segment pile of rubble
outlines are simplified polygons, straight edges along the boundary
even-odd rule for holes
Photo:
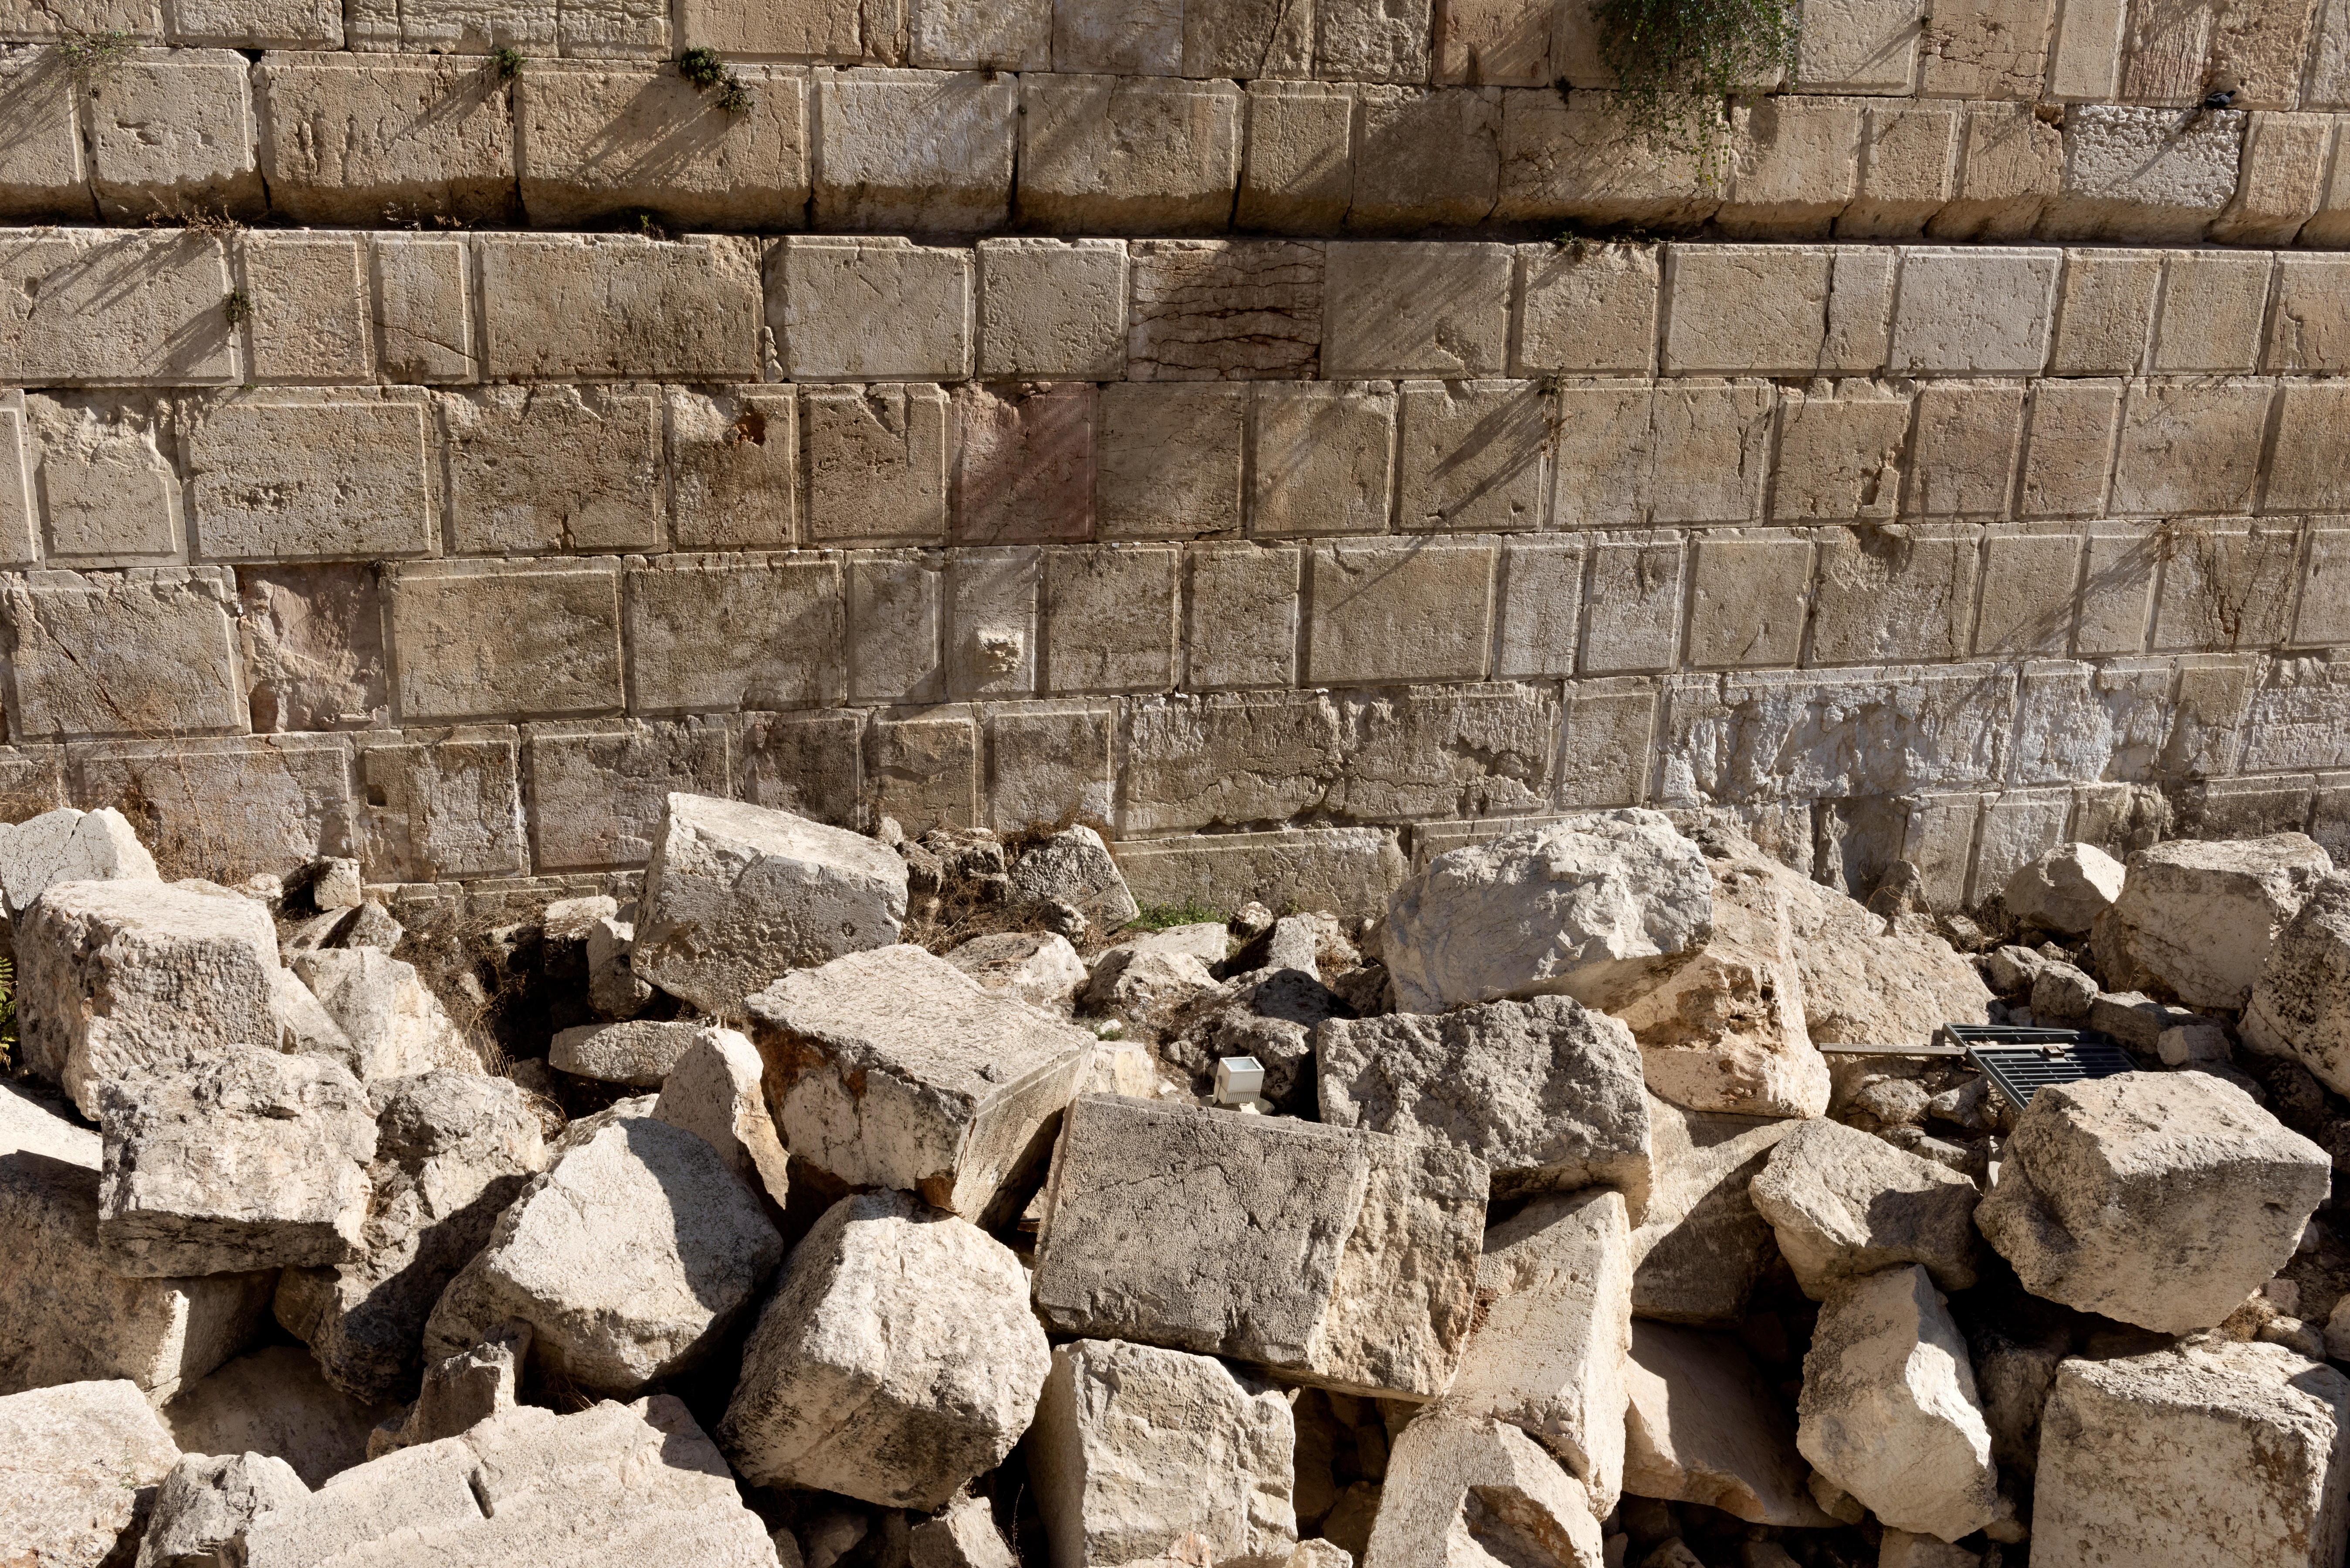
[[[2043,856],[1972,922],[1926,909],[1900,874],[1866,907],[1781,867],[1728,826],[1627,809],[1517,830],[1435,857],[1373,921],[1263,909],[1186,925],[1143,918],[1097,835],[850,834],[772,809],[673,794],[636,895],[548,905],[531,935],[580,1023],[518,1043],[481,1027],[482,978],[446,975],[342,861],[286,887],[165,882],[120,816],[61,811],[0,832],[0,893],[16,949],[19,1039],[0,1115],[0,1561],[39,1564],[671,1563],[852,1568],[1120,1564],[1718,1568],[2340,1564],[2350,1509],[2350,1256],[2332,1224],[2334,1168],[2350,1148],[2350,883],[2306,837],[2156,845],[2123,867],[2085,844]],[[2007,1100],[1935,1037],[1950,1023],[2100,1030],[2139,1068]]]

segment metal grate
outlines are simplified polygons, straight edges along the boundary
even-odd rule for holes
[[[2138,1070],[2137,1062],[2112,1038],[2099,1032],[2030,1027],[1944,1023],[1942,1033],[1986,1076],[2002,1101],[2019,1112],[2027,1107],[2039,1088],[2048,1085],[2095,1080]]]

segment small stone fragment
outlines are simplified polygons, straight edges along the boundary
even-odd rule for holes
[[[1781,1139],[1750,1189],[1754,1208],[1772,1224],[1779,1249],[1807,1296],[1823,1301],[1842,1282],[1911,1262],[1924,1265],[1943,1291],[1965,1290],[1975,1282],[1978,1241],[1972,1220],[1980,1195],[1972,1181],[1862,1132],[1828,1120],[1804,1122]]]
[[[372,949],[390,953],[397,949],[405,934],[402,927],[380,902],[370,899],[360,906],[356,916],[341,929],[340,941],[345,948],[356,950]]]
[[[137,1568],[181,1568],[183,1563],[242,1563],[246,1531],[255,1517],[278,1507],[297,1506],[308,1497],[309,1489],[284,1459],[249,1452],[233,1455],[183,1454],[161,1483],[138,1554]]]
[[[1631,1327],[1629,1359],[1624,1370],[1627,1406],[1624,1488],[1627,1495],[1700,1503],[1754,1523],[1817,1528],[1827,1523],[1807,1490],[1808,1466],[1796,1450],[1794,1428],[1742,1347],[1730,1335],[1636,1319]]]
[[[317,862],[311,884],[312,902],[318,910],[357,909],[364,900],[364,889],[359,863],[356,859],[345,857],[328,857]]]
[[[1105,843],[1094,829],[1076,824],[1049,836],[1021,850],[1009,867],[1010,898],[1017,904],[1056,902],[1069,905],[1090,924],[1113,932],[1136,918],[1140,911]]]
[[[117,880],[157,881],[159,877],[154,862],[126,819],[111,807],[86,813],[68,807],[47,812],[12,826],[0,826],[0,906],[11,924],[21,920],[26,909],[46,889],[63,882]]]
[[[577,1026],[556,1033],[550,1045],[547,1061],[553,1070],[639,1088],[659,1088],[703,1027],[696,1022],[639,1021]]]
[[[618,1020],[632,1018],[650,1002],[653,989],[633,971],[631,958],[634,943],[634,924],[608,916],[598,919],[590,928],[586,941],[586,957],[588,968],[590,1005],[600,1017]]]
[[[732,1029],[702,1028],[665,1080],[652,1114],[655,1118],[695,1133],[717,1149],[735,1173],[781,1208],[788,1194],[788,1158],[765,1105],[762,1085],[763,1064],[756,1050],[745,1036]]]
[[[1076,992],[1089,980],[1087,970],[1066,938],[1055,934],[1011,932],[971,939],[945,955],[945,961],[970,976],[984,988],[1033,1006],[1066,1012]]]
[[[1382,1499],[1364,1560],[1365,1568],[1429,1568],[1430,1564],[1495,1562],[1540,1568],[1602,1568],[1602,1536],[1585,1488],[1518,1428],[1496,1420],[1448,1415],[1439,1410],[1413,1420],[1398,1438],[1390,1455]]]
[[[441,1361],[426,1371],[417,1399],[402,1412],[378,1426],[369,1437],[367,1458],[371,1460],[393,1450],[460,1434],[515,1406],[531,1333],[528,1324],[510,1319],[478,1345]]]
[[[957,1498],[937,1517],[914,1525],[908,1535],[910,1568],[1018,1568],[1017,1559],[995,1524],[990,1506],[984,1499],[967,1495]]]
[[[370,1084],[441,1068],[459,1067],[474,1061],[473,1053],[413,966],[372,947],[299,952],[292,960],[293,973],[314,993],[339,1028],[347,1044],[338,1056],[362,1083]]]
[[[2074,842],[2051,849],[2012,873],[2002,892],[2008,913],[2022,922],[2066,935],[2087,933],[2097,917],[2116,903],[2126,881],[2125,866],[2091,844]]]
[[[1109,949],[1096,959],[1088,982],[1078,998],[1086,1011],[1118,1017],[1137,1033],[1153,1037],[1167,1032],[1188,1009],[1217,986],[1207,961],[1191,952],[1134,946]]]

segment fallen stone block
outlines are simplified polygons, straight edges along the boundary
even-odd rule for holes
[[[348,1043],[338,1057],[364,1085],[475,1063],[474,1054],[412,966],[372,947],[299,952],[292,959],[292,973],[317,998]]]
[[[2266,956],[2239,1025],[2246,1046],[2267,1054],[2293,1056],[2337,1094],[2350,1086],[2350,876],[2335,874],[2318,882]]]
[[[276,985],[281,970],[275,929],[265,908],[244,898],[143,880],[63,882],[41,895],[15,924],[18,1019],[24,1063],[35,1076],[61,1084],[83,1115],[96,1118],[99,1085],[154,1068],[185,1066],[240,1043],[276,1050],[284,1034]]]
[[[526,1323],[509,1319],[481,1344],[442,1361],[426,1371],[417,1398],[401,1411],[380,1423],[368,1436],[366,1458],[371,1460],[394,1450],[459,1435],[515,1406],[531,1332]]]
[[[741,1473],[754,1483],[828,1490],[883,1506],[934,1511],[974,1477],[996,1467],[1027,1429],[1052,1362],[1047,1343],[1027,1304],[1028,1275],[1012,1252],[978,1228],[900,1192],[873,1192],[845,1199],[832,1207],[795,1250],[744,1349],[742,1372],[717,1436]]]
[[[1970,1357],[1980,1399],[1991,1437],[1993,1459],[2006,1471],[2030,1473],[2037,1461],[2039,1428],[2047,1396],[2058,1366],[2072,1349],[2070,1334],[2053,1328],[2035,1333],[2027,1324],[1980,1324],[1970,1337]]]
[[[1168,1033],[1187,1011],[1217,988],[1207,961],[1191,952],[1135,946],[1110,949],[1097,957],[1078,1002],[1087,1012],[1118,1018],[1133,1034],[1150,1039]]]
[[[314,1568],[328,1563],[430,1562],[437,1568],[494,1568],[528,1562],[535,1568],[604,1568],[632,1562],[692,1563],[697,1568],[774,1568],[776,1556],[762,1521],[745,1506],[723,1460],[680,1400],[664,1394],[623,1406],[607,1401],[569,1416],[523,1405],[455,1437],[400,1450],[342,1473],[299,1504],[264,1511],[247,1530],[245,1568]]]
[[[1628,1221],[1622,1194],[1596,1189],[1570,1195],[1537,1197],[1517,1214],[1487,1231],[1478,1278],[1480,1316],[1440,1406],[1445,1411],[1503,1419],[1541,1441],[1587,1490],[1596,1513],[1612,1511],[1622,1490],[1627,1425],[1626,1363],[1633,1334]]]
[[[377,1401],[411,1397],[421,1367],[419,1346],[428,1319],[450,1281],[485,1244],[499,1217],[550,1160],[537,1116],[516,1085],[476,1073],[440,1070],[399,1080],[373,1096],[380,1106],[376,1159],[368,1171],[372,1190],[361,1255],[330,1269],[287,1269],[279,1280],[275,1307],[279,1323],[307,1344],[329,1382],[357,1399]]]
[[[788,1158],[765,1105],[762,1083],[764,1066],[756,1048],[740,1032],[702,1027],[669,1073],[651,1115],[658,1119],[697,1134],[715,1147],[738,1176],[781,1208],[788,1194]]]
[[[644,872],[630,961],[638,976],[712,1015],[738,1015],[744,999],[795,970],[822,965],[845,954],[896,943],[907,909],[906,864],[885,845],[779,810],[684,794],[671,794]]]
[[[1922,1264],[1943,1291],[1963,1290],[1975,1283],[1978,1241],[1972,1218],[1981,1195],[1970,1179],[1843,1124],[1820,1120],[1802,1123],[1780,1140],[1749,1189],[1753,1205],[1773,1228],[1778,1247],[1807,1296],[1821,1301],[1845,1281],[1906,1264]]]
[[[2087,933],[2096,918],[2117,902],[2126,881],[2125,865],[2092,845],[2074,842],[2051,849],[2011,874],[2002,891],[2006,911],[2021,922],[2066,935]]]
[[[99,1092],[104,1159],[98,1233],[109,1266],[119,1273],[151,1278],[339,1262],[359,1251],[370,1193],[365,1168],[375,1153],[378,1128],[363,1086],[338,1062],[234,1044],[174,1075],[104,1082]]]
[[[1712,878],[1698,848],[1658,812],[1623,808],[1513,833],[1442,854],[1393,896],[1383,929],[1384,953],[1400,1006],[1409,1012],[1442,1012],[1463,1004],[1547,994],[1564,995],[1609,1012],[1652,988],[1703,945],[1711,930]]]
[[[1362,1020],[1331,1019],[1315,1032],[1320,1106],[1325,1123],[1443,1144],[1478,1156],[1492,1168],[1497,1198],[1610,1183],[1625,1191],[1636,1215],[1645,1211],[1649,1188],[1649,1126],[1641,1083],[1641,1055],[1624,1024],[1568,997],[1543,996],[1529,1002],[1499,1002],[1440,1014],[1399,1013]]]
[[[205,1375],[250,1343],[266,1308],[275,1276],[266,1272],[151,1279],[119,1276],[107,1263],[99,1238],[101,1146],[99,1136],[72,1124],[17,1085],[0,1082],[0,1252],[12,1265],[0,1272],[0,1396],[66,1383],[128,1379],[158,1401]]]
[[[2160,1036],[2172,1028],[2198,1026],[2209,1022],[2202,1014],[2154,1001],[2138,992],[2100,993],[2092,1004],[2087,1018],[2087,1027],[2107,1034],[2132,1051],[2145,1053],[2158,1051]]]
[[[753,1191],[708,1141],[646,1115],[621,1118],[564,1152],[501,1215],[484,1248],[453,1277],[427,1321],[421,1354],[435,1362],[481,1343],[503,1321],[518,1318],[532,1328],[531,1362],[591,1391],[626,1392],[697,1365],[713,1351],[784,1254],[783,1241]]]
[[[2331,1189],[2332,1158],[2315,1144],[2286,1128],[2235,1085],[2199,1073],[2129,1074],[2094,1082],[2043,1086],[2020,1118],[2004,1147],[1996,1184],[1976,1211],[1976,1225],[2033,1294],[2165,1333],[2182,1333],[2218,1324],[2290,1259],[2312,1213]]]
[[[639,1088],[659,1088],[704,1025],[695,1022],[637,1021],[578,1026],[556,1033],[546,1058],[553,1070]]]
[[[1839,1289],[1824,1304],[1805,1358],[1796,1446],[1818,1470],[1892,1527],[1953,1542],[1988,1525],[1997,1513],[1997,1476],[1966,1344],[1926,1271],[1915,1264],[1864,1277]]]
[[[2092,931],[2093,951],[2106,984],[2116,989],[2162,988],[2190,1007],[2243,1009],[2278,937],[2334,866],[2324,849],[2303,834],[2284,833],[2260,838],[2228,841],[2171,840],[2133,854],[2121,895]]]
[[[344,1029],[309,987],[290,970],[279,969],[272,977],[281,1027],[280,1048],[299,1054],[322,1056],[339,1062],[358,1076],[362,1059]]]
[[[2312,1568],[2342,1561],[2350,1514],[2344,1482],[2350,1458],[2350,1379],[2278,1346],[2206,1340],[2142,1355],[2102,1360],[2067,1359],[2057,1371],[2044,1414],[2032,1521],[2032,1568],[2080,1568],[2120,1563],[2199,1564],[2217,1568]]]
[[[1072,906],[1097,929],[1115,932],[1141,912],[1102,838],[1094,829],[1077,824],[1053,834],[1021,850],[1009,867],[1009,896],[1016,905],[1060,902]]]
[[[744,1003],[751,1035],[765,1064],[765,1085],[780,1135],[792,1153],[843,1183],[916,1191],[935,1207],[981,1220],[1046,1150],[1054,1124],[1075,1093],[1091,1060],[1095,1041],[1090,1032],[983,989],[959,971],[915,946],[901,945],[844,957],[780,980]]]
[[[1797,1450],[1795,1428],[1742,1347],[1728,1334],[1645,1321],[1634,1321],[1623,1378],[1627,1394],[1623,1489],[1627,1495],[1699,1503],[1755,1523],[1806,1528],[1826,1527],[1832,1521],[1817,1508],[1808,1489],[1809,1467]]]
[[[1363,1199],[1346,1243],[1327,1307],[1306,1364],[1285,1374],[1297,1381],[1348,1393],[1431,1399],[1450,1386],[1474,1317],[1475,1287],[1491,1178],[1484,1162],[1462,1151],[1370,1135],[1360,1136],[1366,1169]]]
[[[650,1002],[654,990],[633,970],[634,924],[606,915],[591,924],[586,941],[589,1006],[601,1017],[617,1020],[632,1018]]]
[[[242,1563],[246,1532],[255,1517],[278,1507],[299,1507],[307,1498],[310,1489],[286,1461],[261,1453],[214,1454],[185,1452],[161,1482],[139,1550],[136,1568],[179,1568],[184,1563]]]
[[[307,1484],[317,1485],[366,1459],[369,1434],[396,1407],[385,1401],[357,1401],[327,1383],[317,1365],[297,1347],[275,1344],[236,1357],[183,1390],[161,1410],[182,1449],[192,1453],[257,1453],[285,1460]]]
[[[1066,1012],[1077,992],[1090,980],[1087,970],[1068,940],[1055,933],[1006,932],[972,939],[945,955],[945,961],[970,976],[983,988],[1033,1006]]]
[[[979,1497],[963,1496],[952,1502],[937,1517],[914,1525],[908,1534],[908,1552],[910,1568],[1019,1568],[1018,1560],[995,1524],[988,1501]],[[786,1564],[797,1559],[785,1557]]]
[[[87,813],[68,807],[47,812],[13,826],[0,826],[0,904],[11,924],[20,920],[32,903],[49,888],[64,882],[123,880],[159,881],[154,862],[126,819],[112,807]]]
[[[1405,1427],[1390,1455],[1381,1501],[1363,1568],[1426,1568],[1430,1564],[1485,1561],[1534,1565],[1538,1568],[1602,1568],[1603,1546],[1599,1526],[1584,1485],[1565,1471],[1541,1447],[1513,1426],[1493,1419],[1451,1416],[1439,1411],[1423,1416]]]
[[[1299,1534],[1293,1503],[1295,1429],[1288,1400],[1277,1387],[1208,1356],[1114,1341],[1084,1340],[1056,1348],[1026,1447],[1028,1473],[1055,1562],[1118,1563],[1149,1557],[1189,1533],[1203,1537],[1214,1563],[1285,1560]]]
[[[1294,969],[1320,979],[1322,949],[1321,920],[1329,917],[1297,915],[1279,917],[1253,937],[1214,969],[1223,978],[1271,970]]]
[[[1754,1207],[1749,1189],[1778,1143],[1799,1123],[1686,1111],[1652,1096],[1647,1101],[1651,1135],[1651,1182],[1647,1210],[1631,1236],[1634,1312],[1639,1317],[1693,1324],[1733,1322],[1742,1315],[1754,1286],[1776,1255],[1773,1227]]]
[[[181,1452],[139,1388],[126,1379],[71,1383],[0,1397],[0,1561],[36,1568],[93,1568],[130,1559],[122,1540],[138,1541],[161,1483],[179,1460]]]

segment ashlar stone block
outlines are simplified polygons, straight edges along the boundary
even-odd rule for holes
[[[807,388],[802,394],[802,442],[806,474],[808,535],[819,545],[851,540],[942,543],[948,527],[949,399],[936,384],[885,384]]]
[[[380,369],[386,381],[423,383],[471,381],[478,374],[477,314],[469,297],[469,249],[462,239],[419,235],[377,234],[370,240],[374,318]]]
[[[785,239],[771,265],[767,292],[768,319],[778,334],[787,374],[803,380],[961,379],[970,374],[972,356],[972,254],[969,250],[923,247],[903,238],[791,238]]]
[[[2095,240],[2194,241],[2226,209],[2235,192],[2249,114],[2238,109],[2208,110],[2184,124],[2179,110],[2120,104],[2087,104],[2066,111],[2064,185],[2043,219],[2043,227],[2068,237]]]
[[[171,437],[157,403],[140,397],[60,392],[20,396],[20,406],[0,410],[0,426],[13,426],[19,435],[26,513],[10,532],[11,564],[28,564],[43,555],[51,566],[174,565],[186,552],[182,492],[170,452]],[[0,466],[12,454],[0,436]]]
[[[981,242],[979,248],[979,373],[987,377],[1073,377],[1089,379],[1118,379],[1125,374],[1128,280],[1127,247],[1116,241],[1009,239]]]
[[[625,626],[630,647],[630,706],[635,711],[712,711],[805,707],[836,701],[841,697],[843,618],[840,563],[811,554],[778,556],[665,556],[624,575]]]
[[[759,379],[760,286],[757,246],[751,241],[723,236],[689,236],[661,243],[633,235],[498,235],[476,241],[483,304],[484,369],[490,377],[522,380],[661,379],[729,384]]]
[[[446,435],[452,540],[459,551],[509,554],[657,547],[663,540],[660,482],[663,450],[662,405],[649,390],[559,385],[494,386],[473,393],[442,393],[437,398]]]
[[[923,67],[962,70],[1040,72],[1052,70],[1053,0],[1013,0],[1007,5],[988,4],[981,0],[946,0],[917,7],[910,20],[910,61]]]
[[[1169,385],[1113,384],[1102,389],[1098,405],[1095,513],[1103,537],[1180,538],[1239,533],[1243,518],[1243,441],[1251,401],[1249,389],[1235,385]]]
[[[1045,631],[1047,687],[1055,692],[1167,690],[1174,684],[1180,551],[1173,547],[1097,546],[1051,552],[1047,564]]]
[[[536,867],[541,873],[632,867],[646,863],[660,840],[669,796],[681,793],[724,799],[733,795],[732,732],[723,716],[662,722],[615,721],[527,725],[522,748],[529,784],[527,804]]]
[[[2038,375],[2046,358],[2059,257],[2051,252],[2013,249],[1943,250],[1921,247],[1904,250],[1900,296],[1892,327],[1891,369],[1910,374]]]
[[[1357,115],[1352,200],[1344,224],[1349,233],[1412,233],[1432,228],[1467,228],[1484,222],[1498,198],[1502,98],[1498,88],[1363,87],[1357,88]]]
[[[220,238],[186,230],[158,232],[35,229],[0,231],[0,274],[16,280],[0,311],[0,383],[18,386],[70,385],[216,384],[239,379],[239,356],[221,303],[233,287],[226,245]]]
[[[1491,612],[1492,581],[1496,552],[1492,544],[1425,542],[1316,545],[1313,553],[1313,618],[1307,642],[1308,678],[1316,682],[1348,684],[1391,680],[1478,680],[1484,675]]]
[[[543,61],[516,78],[514,88],[521,202],[534,227],[575,227],[629,210],[650,210],[669,224],[706,228],[779,230],[799,227],[810,193],[806,73],[786,67],[748,66],[735,67],[751,101],[747,110],[728,110],[668,65],[642,68],[608,61]]]
[[[233,49],[131,50],[110,65],[101,91],[81,95],[89,149],[89,175],[102,217],[136,222],[159,213],[215,210],[245,221],[260,216],[267,205],[257,166],[248,62]]]
[[[1297,548],[1243,545],[1200,546],[1190,551],[1185,687],[1196,691],[1254,687],[1286,687],[1295,680],[1303,555]]]
[[[1135,380],[1310,379],[1318,366],[1323,324],[1324,246],[1317,243],[1236,240],[1145,240],[1133,244],[1133,293],[1124,375]]]
[[[16,129],[10,146],[0,157],[0,215],[9,219],[90,218],[95,215],[87,156],[75,113],[75,84],[68,62],[56,52],[26,50],[0,66],[0,88],[10,99]],[[26,7],[12,7],[10,35],[23,38],[30,29],[16,19],[21,16],[55,26],[49,17]]]
[[[2131,385],[2123,416],[2113,487],[2112,510],[2120,515],[2158,517],[2245,513],[2251,506],[2263,431],[2275,391],[2274,383],[2255,379],[2141,381]]]
[[[985,232],[1001,228],[1010,217],[1019,88],[1017,78],[995,74],[864,68],[820,73],[815,78],[816,100],[813,222],[817,229],[858,232]]]
[[[389,213],[477,224],[510,221],[517,214],[515,125],[509,89],[480,67],[415,56],[287,54],[265,59],[255,73],[260,128],[259,166],[276,213],[296,223],[380,225]]]
[[[619,562],[609,558],[538,566],[496,562],[451,562],[404,568],[391,578],[391,626],[397,657],[399,705],[403,720],[446,721],[517,713],[588,713],[622,707]]]
[[[0,581],[0,601],[6,608],[14,698],[12,728],[26,739],[90,734],[182,734],[243,731],[246,714],[230,617],[234,601],[232,574],[222,568],[150,568],[113,576],[36,571]]]
[[[1316,535],[1385,532],[1389,514],[1399,397],[1393,383],[1320,383],[1301,381],[1273,383],[1257,389],[1253,407],[1255,459],[1252,476],[1250,514],[1253,530],[1258,535]]]
[[[2157,323],[2149,369],[2157,374],[2249,372],[2258,368],[2264,318],[2268,312],[2272,259],[2267,254],[2244,254],[2181,251],[2168,256],[2161,312]]]
[[[386,558],[430,554],[438,544],[439,488],[432,408],[422,400],[380,401],[363,398],[300,399],[281,394],[267,400],[247,395],[199,412],[185,435],[193,491],[197,547],[207,559]]]
[[[1235,83],[1182,81],[1142,77],[1039,75],[1022,80],[1017,211],[1023,223],[1055,233],[1183,234],[1219,232],[1227,225],[1240,171],[1242,92]]]
[[[1333,243],[1327,247],[1324,375],[1333,378],[1412,375],[1451,378],[1499,374],[1506,364],[1513,259],[1510,247],[1498,244],[1422,242]]]
[[[796,401],[791,389],[755,386],[706,392],[677,387],[665,389],[671,462],[671,528],[675,542],[681,546],[721,549],[789,545],[795,539],[800,452]]]
[[[958,390],[954,400],[958,443],[954,460],[953,534],[956,542],[979,545],[1084,539],[1093,535],[1098,391],[1091,382],[1023,383],[999,390],[971,385]]]
[[[1655,366],[1660,296],[1661,246],[1628,244],[1594,244],[1577,242],[1564,245],[1521,246],[1518,254],[1520,307],[1515,364],[1517,373],[1648,374]]]
[[[1541,526],[1548,485],[1547,462],[1552,436],[1552,399],[1537,382],[1481,381],[1408,381],[1402,384],[1401,477],[1399,507],[1400,524],[1405,529],[1521,530]]]
[[[1352,137],[1354,90],[1343,83],[1248,80],[1246,148],[1234,220],[1239,227],[1258,232],[1317,235],[1334,231],[1342,222],[1353,198]],[[1284,7],[1283,12],[1307,20],[1303,12]]]

